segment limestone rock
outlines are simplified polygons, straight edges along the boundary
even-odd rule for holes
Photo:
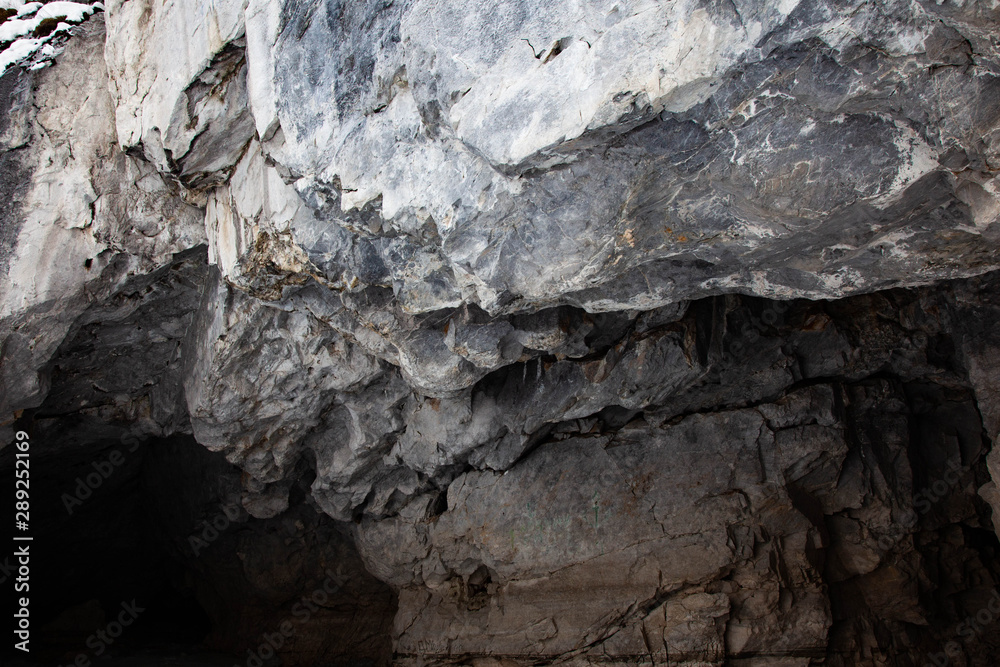
[[[0,304],[0,422],[4,446],[22,429],[37,449],[39,540],[81,552],[39,597],[37,615],[54,647],[39,660],[65,664],[110,613],[108,595],[144,595],[162,617],[182,618],[188,643],[239,654],[247,664],[537,665],[919,665],[941,654],[967,665],[991,665],[999,649],[991,603],[999,600],[1000,426],[1000,180],[1000,12],[984,3],[839,1],[615,2],[248,0],[114,0],[99,6],[0,0],[0,28],[27,40],[22,14],[63,11],[80,16],[5,64],[0,83]],[[114,650],[143,665],[174,649],[122,643]],[[13,477],[13,448],[1,446],[0,477]]]
[[[3,153],[3,193],[11,204],[5,207],[2,258],[6,273],[0,285],[0,336],[3,340],[3,362],[0,366],[5,391],[0,396],[0,413],[6,425],[19,410],[39,405],[48,391],[47,365],[73,324],[92,302],[113,297],[132,274],[147,274],[169,262],[172,255],[204,242],[205,236],[201,213],[179,199],[176,188],[149,166],[115,150],[113,107],[106,86],[107,80],[103,56],[103,17],[98,15],[90,19],[67,45],[56,66],[39,70],[9,69],[3,76],[3,117],[0,137]]]

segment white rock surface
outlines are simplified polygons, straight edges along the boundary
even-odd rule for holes
[[[729,660],[868,660],[879,643],[911,657],[953,625],[927,613],[931,596],[957,601],[999,579],[973,484],[998,508],[996,453],[982,463],[997,426],[993,298],[1000,264],[1000,16],[982,5],[920,2],[734,2],[381,0],[115,0],[68,36],[28,37],[46,16],[87,10],[4,0],[14,65],[0,79],[0,194],[12,203],[0,211],[0,424],[30,423],[62,442],[97,445],[124,434],[161,437],[186,432],[239,467],[235,490],[248,514],[308,534],[284,512],[301,512],[354,536],[370,570],[399,594],[392,648],[399,665],[522,658],[530,662],[721,664]],[[968,468],[940,505],[923,515],[906,514],[939,467],[957,461]],[[285,547],[254,546],[253,558],[288,554]],[[266,588],[271,570],[257,563],[254,577]],[[849,627],[839,610],[849,608],[863,621]],[[945,574],[960,550],[961,577]]]
[[[198,0],[194,2],[160,2],[115,0],[108,3],[108,33],[106,56],[116,114],[115,118],[119,144],[123,148],[141,146],[147,158],[163,171],[168,171],[190,150],[193,139],[214,120],[226,114],[228,104],[240,105],[238,99],[222,100],[206,108],[189,109],[189,102],[195,102],[188,90],[197,81],[216,88],[220,83],[211,79],[211,64],[227,45],[241,38],[244,32],[243,2],[228,0]],[[238,77],[235,85],[243,86],[244,76]]]
[[[2,367],[3,380],[19,388],[2,400],[2,420],[8,424],[13,412],[39,404],[47,391],[46,365],[78,316],[96,299],[105,298],[131,273],[145,273],[167,262],[173,254],[205,241],[203,222],[198,210],[183,203],[159,173],[121,153],[116,148],[113,107],[107,89],[107,76],[102,56],[104,36],[103,20],[99,14],[82,26],[61,55],[58,66],[26,74],[18,82],[0,139],[5,150],[30,145],[32,150],[17,152],[4,169],[16,169],[22,178],[23,198],[11,203],[13,243],[4,253],[5,274],[0,283],[0,334],[11,350]],[[126,264],[105,272],[117,252],[126,251]]]

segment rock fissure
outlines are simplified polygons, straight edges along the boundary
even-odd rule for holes
[[[967,665],[993,664],[996,614],[962,635],[1000,587],[996,439],[999,432],[1000,94],[996,12],[966,3],[698,2],[555,3],[236,1],[38,5],[10,0],[0,6],[0,41],[34,11],[80,19],[42,26],[37,49],[9,62],[0,81],[0,242],[0,431],[31,436],[38,539],[75,556],[71,563],[47,557],[35,608],[41,664],[67,663],[127,598],[151,611],[107,650],[115,664],[158,664],[183,651],[199,664],[368,665],[787,665],[922,664],[943,655]],[[14,449],[0,447],[0,478],[14,478]]]

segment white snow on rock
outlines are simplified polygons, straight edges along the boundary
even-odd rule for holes
[[[12,19],[0,24],[0,41],[6,42],[15,40],[32,32],[40,23],[40,19],[31,18],[22,20],[18,19]]]
[[[103,4],[99,2],[90,4],[61,0],[43,5],[37,2],[26,3],[22,0],[0,0],[0,9],[18,9],[17,18],[12,18],[0,23],[0,42],[11,42],[10,46],[0,53],[0,75],[15,64],[37,55],[41,58],[30,69],[39,69],[60,52],[50,44],[54,37],[66,34],[74,25],[83,21],[95,12],[104,10]],[[42,22],[49,19],[59,20],[54,30],[42,37],[31,37]]]
[[[0,54],[0,70],[5,71],[10,66],[34,54],[46,39],[35,39],[20,39],[16,41],[8,48]]]
[[[94,12],[98,8],[93,5],[67,1],[57,1],[48,3],[38,10],[36,16],[41,19],[48,18],[60,18],[72,22],[78,23]]]

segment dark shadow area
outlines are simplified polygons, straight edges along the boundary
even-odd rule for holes
[[[31,435],[31,511],[29,554],[30,657],[5,644],[2,653],[9,665],[387,665],[391,652],[389,632],[396,605],[392,591],[365,571],[345,529],[305,504],[302,489],[290,495],[299,503],[271,519],[251,518],[240,505],[240,473],[220,455],[209,452],[188,436],[134,442],[102,441],[83,446],[46,442],[44,426],[35,429],[28,415],[18,425]],[[0,488],[14,489],[14,446],[0,451]],[[0,577],[17,578],[17,560],[7,548],[0,561]],[[3,607],[7,619],[16,611],[16,599]],[[13,511],[3,518],[13,525]]]

